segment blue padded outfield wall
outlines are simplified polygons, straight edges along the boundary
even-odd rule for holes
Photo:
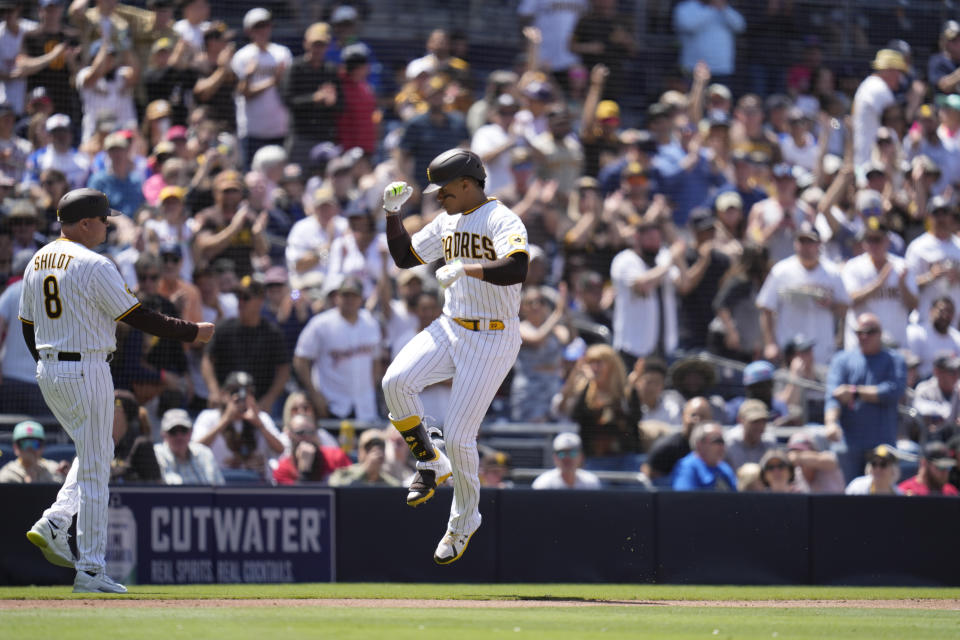
[[[747,584],[960,585],[960,559],[953,550],[960,525],[960,499],[607,491],[482,490],[483,525],[463,558],[452,566],[438,567],[430,559],[447,521],[451,490],[439,490],[435,499],[413,510],[405,505],[403,489],[253,488],[127,487],[112,488],[108,557],[111,574],[135,584],[367,581],[428,582],[567,582]],[[0,485],[0,497],[7,513],[0,528],[0,584],[71,584],[74,573],[48,564],[23,535],[57,494],[54,486]]]

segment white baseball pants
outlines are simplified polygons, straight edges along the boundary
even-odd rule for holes
[[[471,534],[480,526],[479,499],[479,459],[476,439],[482,421],[496,393],[515,361],[521,344],[517,319],[505,320],[505,329],[498,331],[470,331],[444,315],[433,322],[405,345],[388,368],[383,380],[385,399],[392,419],[397,420],[416,416],[422,420],[424,413],[419,393],[427,386],[453,377],[448,411],[443,429],[445,448],[453,470],[454,492],[448,530],[455,533]],[[418,467],[430,469],[430,463],[418,463]]]
[[[37,369],[37,379],[46,404],[74,442],[77,449],[77,458],[53,506],[44,514],[59,526],[69,526],[74,509],[77,514],[77,570],[99,573],[105,569],[108,510],[108,487],[113,453],[114,389],[108,363],[102,353],[84,354],[84,360],[77,362],[56,360],[56,352],[42,352]]]

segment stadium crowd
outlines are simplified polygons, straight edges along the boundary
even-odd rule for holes
[[[112,368],[117,394],[115,481],[218,485],[245,472],[270,483],[403,484],[414,469],[396,429],[353,431],[354,423],[386,423],[379,379],[393,354],[443,311],[433,265],[400,271],[387,251],[381,193],[395,179],[423,188],[429,160],[452,146],[473,149],[487,167],[486,192],[510,206],[525,222],[532,245],[521,305],[523,348],[488,420],[522,423],[575,423],[580,434],[562,433],[553,441],[554,468],[533,481],[534,488],[601,486],[595,471],[640,473],[646,487],[695,489],[956,495],[960,423],[960,337],[955,310],[960,294],[960,23],[947,21],[930,61],[914,60],[910,44],[898,39],[873,50],[865,73],[829,65],[819,38],[799,34],[800,56],[736,59],[738,37],[759,48],[754,12],[741,13],[724,0],[685,0],[649,19],[671,24],[680,42],[678,71],[639,109],[630,76],[641,45],[614,1],[519,2],[516,26],[521,54],[511,67],[482,73],[463,34],[432,30],[422,51],[389,70],[364,37],[363,3],[333,5],[292,50],[274,41],[271,11],[250,7],[236,32],[211,16],[207,0],[147,0],[145,9],[106,0],[0,0],[0,245],[1,413],[48,417],[17,322],[21,273],[33,252],[59,233],[55,203],[78,185],[100,189],[123,214],[103,246],[143,305],[193,321],[217,322],[216,336],[207,347],[183,347],[120,324]],[[44,458],[44,425],[24,420],[12,432],[14,459],[0,470],[0,481],[57,481],[65,468]],[[438,215],[438,204],[417,191],[402,213],[411,234]],[[485,486],[509,486],[509,455],[490,449],[481,470]],[[441,382],[424,391],[427,414],[441,426],[450,389]],[[770,15],[760,32],[769,37],[789,19]],[[319,418],[342,420],[337,436],[318,426]],[[916,477],[897,477],[915,459]]]

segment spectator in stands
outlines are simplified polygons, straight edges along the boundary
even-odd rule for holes
[[[940,51],[929,58],[927,70],[927,79],[937,92],[943,94],[954,94],[960,84],[960,24],[955,20],[948,20],[942,26],[939,39]]]
[[[889,253],[888,227],[879,217],[871,217],[866,220],[861,236],[865,249],[864,253],[847,261],[840,272],[844,285],[851,299],[851,303],[846,316],[845,348],[850,349],[856,345],[856,336],[853,331],[857,315],[866,312],[872,312],[884,319],[885,332],[899,345],[907,345],[908,314],[917,306],[918,289],[915,274],[902,259]]]
[[[955,313],[955,304],[952,298],[948,296],[943,296],[933,301],[929,314],[929,320],[924,323],[908,326],[907,331],[908,339],[907,344],[910,350],[920,360],[919,371],[920,378],[924,379],[932,374],[934,360],[940,355],[947,353],[960,356],[960,332],[953,324]]]
[[[16,458],[0,467],[0,483],[62,483],[70,467],[70,461],[53,462],[42,457],[45,441],[45,432],[43,426],[31,420],[18,423],[14,428],[12,438]]]
[[[59,112],[47,118],[45,128],[49,136],[50,144],[33,152],[26,161],[26,180],[33,184],[40,184],[42,171],[54,169],[64,173],[72,188],[78,188],[86,184],[90,168],[90,162],[86,155],[78,152],[72,145],[72,123],[70,117]]]
[[[362,421],[378,419],[374,382],[381,374],[377,357],[381,338],[380,327],[368,310],[362,308],[363,283],[353,277],[344,278],[338,289],[336,307],[319,314],[311,319],[301,334],[295,350],[294,367],[298,378],[319,416],[330,415],[339,418],[355,418]]]
[[[596,344],[589,347],[568,377],[562,392],[561,410],[579,424],[587,468],[638,470],[639,439],[635,419],[629,415],[625,396],[626,372],[622,361],[609,345]]]
[[[683,259],[687,266],[683,281],[677,288],[679,307],[677,311],[678,327],[678,345],[681,350],[694,352],[706,349],[710,323],[714,317],[712,302],[726,273],[731,265],[731,259],[717,248],[715,219],[709,209],[697,208],[690,213],[689,224],[694,240],[693,245],[687,248]]]
[[[815,212],[807,203],[798,197],[797,183],[792,166],[782,163],[774,166],[772,170],[776,190],[776,194],[755,204],[750,212],[747,224],[746,237],[765,246],[768,250],[771,261],[776,262],[786,259],[793,254],[795,242],[799,236],[798,230],[805,224],[812,226],[815,218]]]
[[[845,477],[856,477],[867,452],[882,443],[895,442],[897,435],[897,404],[905,389],[905,369],[902,356],[884,347],[881,338],[882,324],[875,314],[865,313],[857,318],[858,325],[856,331],[860,344],[858,349],[840,351],[831,362],[827,380],[825,420],[828,438],[835,441],[844,436],[849,450],[840,458]]]
[[[720,282],[713,304],[717,319],[714,323],[720,339],[716,339],[716,350],[726,357],[748,362],[755,360],[762,356],[764,344],[760,321],[761,312],[756,305],[757,296],[769,271],[769,262],[767,249],[761,245],[747,243],[743,247],[741,256],[734,263]]]
[[[956,406],[960,405],[960,391],[958,391],[958,380],[960,380],[960,358],[950,352],[945,352],[936,357],[933,364],[933,376],[917,384],[912,405],[930,428],[930,436],[942,427],[949,427],[950,417],[956,418]]]
[[[737,470],[737,492],[761,492],[767,490],[761,479],[762,469],[758,463],[746,463]]]
[[[655,356],[650,356],[643,359],[638,359],[633,370],[628,377],[628,400],[631,415],[636,416],[641,422],[641,431],[647,436],[643,426],[644,421],[664,425],[669,425],[675,428],[681,425],[684,400],[681,394],[673,389],[666,389],[667,366],[664,360]]]
[[[104,143],[104,148],[109,156],[110,164],[107,170],[95,174],[90,178],[89,186],[106,194],[113,208],[117,209],[132,218],[143,202],[143,179],[133,169],[133,163],[130,156],[131,150],[131,138],[129,133],[116,132],[108,135]]]
[[[168,409],[162,417],[161,426],[163,442],[154,445],[154,451],[162,473],[163,482],[168,485],[210,485],[215,486],[224,484],[223,475],[210,448],[198,442],[192,442],[193,421],[184,409]]]
[[[202,303],[199,290],[188,281],[182,278],[183,251],[180,244],[170,243],[160,244],[159,255],[161,262],[157,293],[166,298],[176,307],[180,317],[191,322],[202,322]]]
[[[133,95],[138,79],[137,71],[134,67],[118,64],[116,46],[111,43],[104,44],[104,40],[96,40],[90,48],[91,64],[80,70],[76,77],[76,85],[81,98],[83,115],[81,141],[85,143],[93,137],[97,128],[97,119],[109,115],[122,128],[136,129],[137,119]]]
[[[557,435],[553,441],[553,454],[554,468],[539,475],[532,483],[532,489],[599,489],[601,485],[599,478],[594,474],[580,468],[583,461],[582,443],[580,438],[577,434],[568,432]]]
[[[872,64],[874,72],[863,81],[857,89],[852,105],[853,123],[854,166],[861,166],[870,160],[870,154],[874,144],[884,110],[895,102],[894,92],[901,84],[902,74],[910,72],[901,52],[890,49],[881,49],[877,53]]]
[[[730,85],[734,79],[735,68],[736,36],[744,31],[747,25],[742,15],[724,0],[716,0],[709,2],[701,0],[683,0],[675,6],[673,16],[673,26],[681,41],[679,67],[686,74],[691,74],[697,62],[705,61],[714,79],[718,82]]]
[[[703,397],[694,397],[687,401],[683,408],[681,429],[677,432],[659,437],[653,444],[650,449],[646,460],[640,470],[658,486],[670,479],[676,463],[690,452],[690,437],[694,427],[698,424],[711,421],[713,417],[713,410],[708,400]]]
[[[696,425],[693,429],[689,440],[692,451],[678,462],[673,472],[672,489],[679,491],[704,490],[721,491],[737,491],[737,480],[733,470],[723,459],[725,452],[725,443],[721,426],[713,422],[704,422]]]
[[[684,278],[683,252],[685,247],[681,241],[668,248],[663,246],[660,226],[654,223],[643,223],[637,228],[635,248],[628,248],[617,254],[611,266],[611,276],[615,289],[613,345],[621,354],[626,364],[631,370],[637,358],[653,354],[663,357],[672,355],[677,347],[676,285]]]
[[[848,495],[898,495],[902,493],[897,484],[900,474],[897,456],[894,449],[886,445],[879,445],[869,453],[865,474],[851,480],[844,491]]]
[[[837,455],[829,449],[829,442],[821,435],[815,435],[811,430],[803,429],[792,434],[787,444],[787,459],[795,469],[794,490],[804,493],[831,493],[838,494],[843,492],[845,483]]]
[[[471,142],[471,150],[479,156],[486,168],[488,192],[495,193],[514,187],[511,169],[511,151],[523,142],[513,130],[514,117],[519,109],[516,99],[510,93],[503,93],[496,99],[495,108],[489,116],[490,123],[480,127],[473,135]]]
[[[53,104],[54,113],[66,114],[75,120],[80,116],[79,99],[71,79],[77,72],[77,59],[81,51],[78,30],[63,23],[64,5],[63,0],[39,0],[38,5],[39,24],[36,29],[24,35],[23,50],[28,60],[21,63],[21,71],[27,78],[27,90],[31,92],[40,87],[45,88],[46,94]]]
[[[960,246],[954,238],[956,207],[948,200],[941,197],[933,197],[926,208],[929,213],[930,229],[912,241],[907,247],[905,258],[907,268],[915,273],[919,292],[917,308],[922,312],[930,308],[936,298],[949,295],[955,307],[960,299]]]
[[[482,487],[501,489],[511,488],[515,485],[510,478],[511,470],[511,457],[508,453],[483,445],[479,445],[479,453],[480,457],[479,468],[480,483]]]
[[[521,0],[517,10],[520,17],[520,26],[535,26],[542,36],[538,46],[537,57],[550,72],[557,83],[562,87],[569,87],[569,75],[576,69],[580,68],[580,58],[570,50],[571,37],[581,15],[586,12],[588,4],[587,0],[574,0],[570,2],[558,3],[547,0]]]
[[[162,474],[154,451],[152,427],[147,409],[139,403],[133,393],[124,389],[114,389],[114,410],[113,433],[114,448],[111,466],[111,483],[163,483]]]
[[[823,423],[823,394],[805,383],[821,385],[825,382],[824,368],[815,366],[813,355],[814,341],[804,334],[796,334],[784,348],[784,362],[786,366],[781,368],[782,386],[776,391],[774,402],[781,405],[781,409],[786,409],[780,424],[801,425],[811,423]]]
[[[305,393],[301,391],[294,391],[288,395],[284,403],[282,416],[283,422],[284,432],[286,432],[293,419],[299,415],[303,415],[307,417],[316,425],[316,415],[313,406]],[[318,427],[316,434],[322,446],[339,446],[337,439],[325,429]],[[289,443],[285,444],[285,453],[288,454],[291,452]]]
[[[200,412],[194,423],[192,440],[210,448],[221,470],[232,469],[248,470],[266,478],[269,471],[268,460],[281,454],[284,448],[280,435],[268,413],[258,408],[255,398],[255,380],[251,374],[241,371],[232,371],[227,377],[220,392],[216,397],[220,398],[216,407]]]
[[[408,486],[412,480],[416,471],[414,458],[401,432],[396,429],[383,429],[386,442],[385,459],[384,468],[387,474],[399,480],[402,486]]]
[[[751,159],[755,165],[777,164],[782,162],[782,155],[777,136],[766,128],[764,122],[764,108],[760,97],[754,94],[747,94],[739,97],[734,113],[734,121],[731,125],[730,135],[734,150],[741,150],[751,154]],[[758,165],[756,178],[760,178],[765,172]]]
[[[569,45],[572,52],[579,55],[585,68],[592,69],[598,64],[604,64],[609,70],[609,76],[605,85],[604,97],[615,101],[629,94],[628,61],[636,54],[637,44],[633,34],[632,24],[629,17],[617,14],[618,4],[613,0],[591,0],[589,9],[579,19],[574,29]]]
[[[358,462],[350,466],[338,468],[329,476],[329,485],[337,486],[381,485],[395,487],[399,486],[399,480],[389,475],[384,471],[385,455],[385,440],[382,432],[377,429],[367,429],[361,433],[358,443]]]
[[[338,236],[331,241],[325,278],[335,278],[352,277],[361,281],[363,285],[362,295],[364,299],[374,293],[377,280],[385,270],[389,273],[395,271],[389,258],[386,234],[377,231],[373,214],[362,201],[356,201],[346,213],[349,232]]]
[[[513,372],[510,390],[511,420],[518,422],[544,422],[551,418],[551,404],[554,396],[559,393],[563,385],[563,371],[562,367],[564,347],[572,339],[567,323],[567,286],[561,282],[558,295],[554,299],[545,287],[528,287],[523,293],[521,304],[521,321],[520,326],[521,346]]]
[[[288,359],[291,363],[297,340],[300,334],[312,315],[309,298],[298,290],[292,291],[289,286],[289,281],[286,269],[280,266],[269,267],[264,276],[266,300],[263,314],[280,329],[284,336]]]
[[[12,105],[7,102],[0,101],[0,170],[4,175],[17,181],[22,180],[26,161],[33,149],[30,142],[16,135],[15,131],[16,115]]]
[[[772,362],[780,358],[782,346],[794,335],[801,332],[808,333],[816,342],[814,348],[815,363],[822,364],[828,362],[834,351],[836,321],[844,312],[850,300],[836,267],[820,257],[820,234],[809,222],[805,221],[798,228],[794,245],[795,255],[780,261],[772,268],[757,297],[757,305],[761,311],[761,325],[764,336],[764,357]]]
[[[351,466],[352,462],[338,446],[327,444],[319,437],[320,431],[311,415],[299,413],[284,423],[284,432],[290,442],[290,452],[279,459],[277,466],[273,473],[274,480],[280,485],[288,485],[306,482],[323,482],[338,468]],[[306,398],[302,397],[302,402],[306,403]]]
[[[280,397],[292,370],[282,332],[274,323],[263,317],[265,288],[261,280],[245,275],[236,293],[240,308],[237,317],[225,320],[218,325],[216,337],[207,344],[202,363],[203,376],[208,389],[211,403],[226,402],[226,398],[220,398],[220,388],[233,372],[242,371],[249,372],[254,381],[253,400],[263,412],[272,412],[275,404]]]
[[[948,449],[943,442],[932,441],[925,444],[919,462],[919,469],[917,475],[902,482],[897,486],[901,493],[908,496],[927,496],[931,495],[954,496],[960,495],[957,488],[947,482],[950,472],[957,464],[955,453]]]
[[[785,404],[773,395],[775,367],[770,362],[763,360],[757,360],[747,365],[743,371],[742,381],[744,386],[744,395],[731,398],[726,404],[726,420],[728,424],[732,424],[738,420],[740,408],[747,399],[756,399],[762,401],[768,410],[768,417],[778,424],[782,423],[787,417],[789,413],[788,408]]]
[[[39,220],[37,211],[31,200],[20,199],[8,204],[10,209],[6,219],[9,221],[12,239],[12,253],[15,257],[17,252],[29,250],[34,252],[46,244],[46,238],[38,232]]]
[[[349,225],[345,217],[341,216],[339,204],[332,190],[325,186],[316,190],[313,196],[313,213],[302,220],[295,223],[287,239],[286,257],[287,267],[290,272],[302,275],[310,272],[325,273],[329,256],[329,248],[334,239],[348,232]]]
[[[380,116],[376,103],[376,95],[371,73],[372,62],[370,49],[365,44],[357,42],[344,48],[342,52],[339,79],[343,95],[342,99],[343,107],[337,120],[337,143],[344,149],[357,147],[363,149],[365,153],[372,154],[375,150],[378,134],[377,126]],[[328,61],[331,53],[328,48]]]
[[[194,220],[197,230],[194,242],[194,256],[196,264],[213,264],[218,258],[228,258],[233,261],[238,276],[246,276],[253,272],[253,261],[267,255],[269,248],[266,236],[266,228],[269,214],[265,211],[256,215],[243,200],[244,183],[237,171],[227,170],[218,174],[213,182],[214,205],[197,213]]]
[[[195,53],[204,52],[205,37],[206,31],[209,27],[210,7],[208,0],[185,0],[179,4],[183,17],[175,23],[173,28],[183,41],[190,45]]]
[[[444,151],[450,148],[469,145],[470,135],[460,114],[444,112],[444,94],[445,84],[440,76],[434,76],[430,81],[425,98],[428,106],[427,112],[415,117],[408,122],[396,149],[399,156],[396,163],[411,175],[411,181],[424,189],[428,183],[426,169],[431,160]]]
[[[229,33],[224,22],[218,21],[210,24],[204,29],[202,42],[203,46],[202,55],[196,59],[195,64],[198,75],[193,90],[194,99],[198,105],[206,107],[210,118],[222,131],[232,133],[236,131],[236,104],[232,96],[238,82],[230,66],[235,50],[235,45],[228,40]],[[207,0],[196,0],[203,3]]]
[[[251,42],[235,53],[231,61],[231,70],[238,80],[237,91],[237,131],[245,149],[246,164],[248,165],[259,148],[270,144],[283,145],[289,130],[289,114],[283,102],[281,88],[286,72],[292,61],[292,55],[288,48],[271,41],[273,23],[271,13],[262,7],[248,10],[243,19],[243,29]]]
[[[733,469],[739,469],[744,463],[751,462],[760,463],[765,454],[776,447],[776,437],[767,431],[767,426],[770,416],[769,409],[763,401],[755,399],[747,399],[740,405],[737,415],[737,424],[724,434],[726,450],[725,459]]]
[[[772,448],[765,453],[759,462],[761,470],[760,479],[767,492],[775,493],[788,493],[797,492],[794,484],[796,473],[795,468],[788,459],[786,452],[780,449]]]
[[[22,275],[33,253],[28,250],[15,254],[9,277],[17,279],[7,286],[0,295],[0,358],[0,413],[11,414],[23,414],[37,417],[50,415],[50,411],[44,401],[35,377],[36,366],[20,332],[16,331],[19,320],[19,300],[23,286]]]
[[[303,164],[308,163],[310,150],[318,143],[337,140],[336,122],[338,113],[343,109],[343,95],[338,76],[336,65],[324,59],[331,37],[330,27],[327,23],[319,22],[311,25],[304,34],[304,54],[293,61],[285,88],[285,99],[293,117],[293,138],[290,149],[291,160]]]

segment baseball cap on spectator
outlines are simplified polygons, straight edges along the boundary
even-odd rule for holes
[[[524,94],[527,98],[543,102],[548,102],[554,99],[553,89],[546,83],[538,81],[528,83],[523,91]]]
[[[582,176],[576,180],[576,187],[578,191],[583,190],[599,190],[600,184],[598,180],[591,176]]]
[[[305,294],[310,301],[317,301],[322,300],[328,295],[324,293],[324,273],[317,271],[310,271],[298,277],[291,276],[291,286],[306,293]]]
[[[308,45],[315,43],[329,43],[331,39],[330,25],[324,22],[317,22],[308,27],[303,38]]]
[[[233,392],[242,388],[252,388],[256,385],[253,377],[250,373],[243,371],[232,371],[227,377],[223,386],[224,390],[228,392]]]
[[[796,334],[790,339],[785,348],[785,352],[788,352],[792,354],[802,353],[812,349],[816,342],[815,339],[803,333]]]
[[[158,197],[157,202],[161,203],[170,198],[176,198],[182,201],[186,194],[186,188],[174,185],[167,185],[161,189]]]
[[[322,204],[335,204],[338,202],[332,189],[328,186],[322,186],[315,191],[313,195],[314,205],[318,206]]]
[[[747,386],[772,380],[775,368],[773,364],[764,360],[760,360],[749,363],[745,368],[743,374],[743,384]]]
[[[714,83],[709,85],[706,93],[709,98],[717,97],[728,101],[732,101],[732,91],[726,86],[719,83]]]
[[[930,199],[928,203],[927,209],[930,214],[934,214],[941,211],[953,212],[953,205],[949,199],[941,195],[937,195]]]
[[[705,207],[696,207],[689,214],[688,222],[695,233],[714,229],[715,222],[715,218],[711,210]]]
[[[943,470],[949,470],[957,465],[957,460],[948,448],[945,443],[937,441],[926,442],[923,448],[923,457],[930,463],[937,468]]]
[[[669,111],[669,107],[658,102],[650,105],[647,110],[647,124],[651,123],[656,120],[663,118],[668,118],[670,114]]]
[[[357,295],[362,295],[363,291],[363,285],[359,278],[352,276],[346,276],[342,281],[337,288],[338,293],[353,293]]]
[[[727,191],[718,195],[715,202],[715,207],[717,212],[725,211],[732,207],[742,209],[743,205],[742,199],[738,192],[734,191]]]
[[[312,165],[317,166],[323,166],[342,153],[341,147],[330,142],[321,142],[312,147],[310,151],[310,160]]]
[[[263,23],[269,23],[273,19],[271,14],[266,8],[258,7],[249,10],[244,16],[242,23],[244,31],[247,31]]]
[[[515,98],[510,93],[504,93],[497,97],[496,103],[497,111],[501,113],[508,112],[515,112],[520,108]]]
[[[686,94],[676,90],[668,90],[661,95],[658,101],[669,106],[674,113],[686,110],[689,106],[689,100]]]
[[[14,443],[18,443],[22,440],[41,440],[41,445],[45,438],[45,432],[43,426],[38,422],[30,420],[17,423],[13,430],[12,439]]]
[[[807,220],[804,220],[799,226],[796,233],[796,237],[799,239],[809,239],[820,243],[820,236],[819,232],[814,225]]]
[[[358,439],[358,448],[366,452],[375,447],[385,448],[385,437],[383,431],[378,429],[371,428],[362,431]]]
[[[162,258],[166,256],[174,256],[181,259],[183,254],[179,243],[173,242],[163,243],[159,248],[158,255]]]
[[[863,189],[857,192],[855,200],[856,210],[862,214],[871,215],[878,215],[883,212],[883,199],[882,194],[872,189]]]
[[[756,150],[749,152],[748,161],[755,166],[767,166],[771,163],[771,159],[770,155],[763,151]]]
[[[954,110],[960,110],[960,95],[952,93],[938,99],[938,102],[942,108],[946,108]]]
[[[343,63],[349,67],[366,63],[369,61],[371,53],[369,48],[364,44],[360,42],[356,42],[342,49],[341,54],[341,59]]]
[[[601,121],[608,120],[615,120],[619,123],[620,115],[620,109],[618,104],[612,100],[603,100],[596,106],[596,118]]]
[[[413,80],[424,74],[428,75],[434,72],[436,66],[433,58],[429,57],[422,57],[411,61],[407,67],[405,72],[407,80]]]
[[[165,100],[154,100],[147,105],[145,112],[145,118],[149,121],[163,118],[170,117],[172,111],[170,103]]]
[[[648,130],[626,129],[621,131],[618,137],[620,144],[627,146],[633,146],[639,151],[651,155],[658,153],[658,146],[656,141]]]
[[[37,222],[37,211],[32,201],[28,200],[17,200],[12,206],[8,215],[8,219],[22,219]]]
[[[707,127],[711,129],[720,127],[727,128],[731,127],[731,121],[730,116],[726,113],[721,111],[719,112],[712,112],[706,120]]]
[[[805,429],[794,433],[789,438],[787,444],[787,451],[797,450],[816,451],[817,449],[813,434]]]
[[[59,113],[51,115],[46,121],[45,126],[47,132],[52,132],[58,129],[69,129],[71,125],[71,120],[69,116],[65,114]]]
[[[242,190],[244,189],[244,183],[239,173],[234,170],[226,170],[221,172],[214,178],[213,185],[215,191],[221,191],[232,188],[236,188]]]
[[[63,0],[39,0],[38,5],[41,8],[45,8],[51,6],[62,4]]]
[[[168,37],[161,37],[155,41],[151,47],[150,53],[155,54],[161,51],[172,51],[173,47],[173,40]]]
[[[68,192],[60,200],[57,207],[57,218],[62,223],[73,223],[88,218],[107,216],[123,216],[122,212],[110,208],[107,196],[103,193],[97,190],[89,188],[79,188]]]
[[[934,360],[933,366],[940,369],[948,371],[960,371],[960,358],[951,352],[944,352],[937,355]]]
[[[423,283],[423,276],[418,271],[410,269],[405,269],[400,271],[396,278],[396,281],[399,286],[404,286],[414,280],[417,280]]]
[[[169,141],[186,140],[187,136],[187,128],[182,125],[174,125],[166,132],[165,139]]]
[[[154,148],[151,155],[156,159],[158,163],[162,164],[167,158],[163,156],[171,156],[175,151],[175,147],[173,143],[169,141],[164,140],[157,143]],[[158,171],[159,169],[159,164],[158,165]]]
[[[886,238],[889,230],[888,226],[877,214],[866,218],[863,228],[861,228],[857,235],[857,240],[864,240],[868,238]]]
[[[867,461],[873,464],[880,461],[883,461],[891,463],[896,463],[898,459],[897,450],[885,444],[881,444],[871,450],[867,455]]]
[[[866,163],[862,167],[863,175],[868,179],[873,175],[885,176],[886,172],[885,167],[877,161],[871,161]]]
[[[574,451],[582,449],[582,440],[578,434],[570,432],[565,432],[557,435],[553,441],[553,452],[568,451]]]
[[[777,179],[783,179],[787,178],[795,180],[797,179],[793,171],[793,167],[787,163],[777,163],[772,169],[773,176]]]
[[[280,180],[280,183],[297,182],[303,182],[304,180],[303,171],[300,165],[295,163],[285,164]]]
[[[191,430],[193,424],[187,411],[179,408],[173,408],[164,412],[161,421],[161,429],[164,434],[177,427],[183,427]]]
[[[130,144],[130,140],[125,136],[119,132],[110,133],[105,139],[103,145],[105,150],[118,149],[124,149],[128,148]]]
[[[262,276],[247,275],[242,277],[234,293],[240,298],[245,297],[263,297],[265,290]]]
[[[906,73],[910,71],[909,67],[906,63],[905,59],[902,53],[898,51],[890,49],[882,49],[877,52],[871,65],[874,70],[897,70]]]
[[[737,415],[739,422],[746,423],[761,419],[769,419],[770,415],[768,407],[762,400],[753,398],[744,400],[739,409]]]
[[[275,285],[282,285],[288,283],[288,273],[285,267],[279,266],[273,266],[268,268],[264,275],[264,283],[266,286]]]
[[[215,38],[224,39],[228,40],[233,38],[235,34],[231,31],[229,29],[226,23],[222,21],[212,21],[204,30],[203,35],[204,41]]]
[[[955,20],[948,20],[942,25],[941,32],[941,36],[948,40],[953,40],[960,35],[960,24]]]
[[[36,102],[43,102],[52,103],[52,100],[44,86],[37,86],[32,89],[28,98],[28,104],[32,104]]]
[[[338,24],[358,21],[358,12],[354,7],[347,5],[341,5],[331,13],[330,24]]]

